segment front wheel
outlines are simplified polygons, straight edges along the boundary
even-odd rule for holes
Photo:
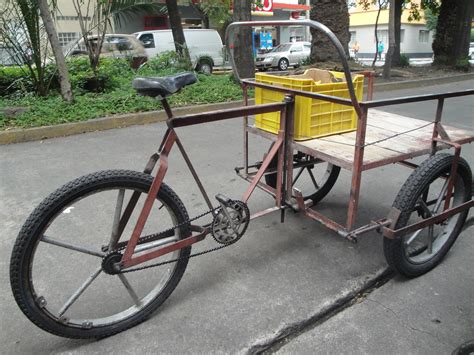
[[[384,253],[388,264],[407,277],[414,277],[424,274],[436,266],[448,252],[458,236],[467,217],[468,210],[465,210],[440,223],[433,225],[396,239],[384,238]],[[436,215],[443,211],[448,182],[454,157],[448,154],[437,154],[423,162],[410,176],[402,187],[393,204],[394,208],[398,209],[401,213],[395,228],[398,229]],[[462,204],[471,198],[471,192],[472,176],[470,168],[464,159],[460,159],[455,180],[453,193],[449,208]]]
[[[107,252],[125,244],[133,229],[144,201],[152,183],[152,177],[143,173],[121,170],[99,172],[84,176],[70,182],[49,195],[31,214],[21,229],[13,250],[10,267],[10,278],[14,297],[24,314],[39,327],[56,335],[72,338],[97,338],[112,335],[136,325],[149,317],[168,297],[178,284],[186,268],[191,247],[187,247],[153,260],[149,263],[178,259],[178,261],[160,267],[124,274],[112,275],[105,272],[102,263]],[[188,215],[178,196],[166,185],[162,184],[142,235],[148,235],[167,230],[167,234],[153,242],[162,245],[170,244],[189,235]],[[127,224],[122,229],[121,216],[126,214],[129,201],[137,201]],[[122,241],[117,241],[115,237],[121,228]],[[180,223],[180,228],[169,229]]]

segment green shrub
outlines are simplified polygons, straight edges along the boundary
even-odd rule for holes
[[[468,57],[464,57],[462,58],[457,60],[455,64],[455,69],[458,70],[462,71],[467,72],[470,70],[470,64],[469,59]]]
[[[399,60],[400,67],[409,67],[410,65],[410,60],[408,56],[406,54],[402,53],[400,55],[400,62]]]
[[[159,54],[155,57],[148,60],[138,72],[145,73],[149,73],[147,72],[156,73],[158,72],[164,75],[185,71],[190,69],[190,64],[182,57],[178,53],[174,51],[166,51]]]

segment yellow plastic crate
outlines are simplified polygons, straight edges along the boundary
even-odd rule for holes
[[[357,115],[354,109],[350,106],[333,103],[327,101],[303,97],[296,95],[295,101],[294,140],[305,140],[355,130],[357,126]],[[346,82],[338,82],[321,84],[309,78],[298,78],[298,76],[280,76],[261,73],[256,73],[256,81],[261,83],[310,92],[319,93],[342,98],[350,98]],[[278,133],[280,122],[280,112],[256,115],[255,126],[263,130],[274,133]],[[282,102],[285,94],[271,90],[256,87],[255,92],[256,104]],[[363,94],[363,87],[364,79],[363,75],[355,75],[352,78],[357,98],[361,101]],[[345,79],[344,73],[338,72],[330,72],[338,79]]]

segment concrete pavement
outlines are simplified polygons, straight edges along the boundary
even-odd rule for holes
[[[261,350],[266,347],[284,352],[339,352],[352,353],[376,352],[380,349],[397,350],[397,345],[411,353],[425,353],[426,347],[411,343],[407,346],[405,337],[392,337],[385,347],[369,347],[359,342],[348,342],[344,350],[331,343],[322,344],[315,332],[319,330],[335,339],[345,339],[345,318],[334,324],[355,307],[370,304],[365,301],[321,323],[318,327],[303,333],[293,331],[300,325],[320,324],[322,315],[336,305],[343,303],[379,279],[386,269],[381,246],[381,238],[374,234],[364,236],[357,245],[350,244],[318,224],[300,216],[289,213],[285,224],[279,224],[279,215],[271,215],[252,221],[248,231],[239,243],[222,251],[191,260],[182,280],[168,301],[146,322],[121,334],[99,341],[78,341],[62,339],[43,332],[26,319],[13,301],[9,287],[8,268],[11,249],[19,228],[33,208],[52,190],[75,177],[93,171],[112,168],[143,169],[149,155],[154,152],[165,129],[164,123],[159,123],[54,139],[3,146],[0,150],[0,217],[3,222],[0,257],[0,310],[2,352],[7,353],[158,353],[238,353]],[[454,343],[467,336],[464,325],[472,326],[473,279],[467,278],[473,248],[470,242],[473,232],[472,228],[465,231],[442,267],[423,277],[409,281],[397,278],[370,294],[370,298],[398,312],[400,306],[417,319],[407,321],[413,328],[422,329],[417,337],[423,345],[434,330],[422,328],[425,319],[439,319],[441,323],[432,323],[444,332],[457,332],[452,342],[435,343],[434,353],[445,353]],[[233,167],[241,163],[241,121],[235,120],[181,129],[179,133],[211,196],[219,192],[238,199],[248,185],[234,176]],[[410,172],[400,166],[390,165],[364,176],[359,224],[386,215],[395,196]],[[203,211],[204,206],[179,155],[174,152],[167,180],[184,202],[191,217]],[[349,172],[342,172],[335,187],[319,206],[320,210],[340,220],[344,220],[350,180]],[[449,99],[445,105],[445,116],[451,124],[472,129],[473,102],[471,98]],[[418,318],[412,310],[422,303],[416,297],[418,288],[430,305],[430,287],[455,293],[436,291],[444,300],[432,305],[438,313]],[[384,313],[380,312],[369,319],[373,322],[356,322],[369,331],[371,325],[387,335],[399,325],[391,312]],[[473,80],[462,83],[385,93],[377,97],[384,97],[472,88]],[[423,104],[389,108],[398,113],[429,119],[434,118],[435,105]],[[257,160],[268,147],[269,142],[251,137],[251,160]],[[250,210],[255,211],[271,205],[271,199],[258,192],[250,201]],[[474,148],[466,145],[462,154],[474,167]],[[472,312],[458,313],[450,312],[454,304]],[[352,316],[355,321],[366,313],[358,311]],[[462,303],[463,295],[471,295],[471,302]],[[72,274],[75,269],[72,265],[63,272]],[[290,341],[282,348],[276,340]],[[460,328],[451,327],[457,320]],[[450,283],[436,284],[446,279]]]

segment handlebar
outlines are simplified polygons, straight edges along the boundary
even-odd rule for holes
[[[345,51],[342,45],[333,32],[326,26],[320,22],[309,20],[287,20],[283,21],[248,21],[234,22],[229,25],[226,30],[225,37],[226,47],[229,53],[230,61],[235,78],[242,84],[242,80],[239,75],[238,71],[236,67],[233,52],[229,49],[230,35],[234,36],[233,28],[244,26],[248,27],[255,26],[293,26],[297,25],[304,26],[308,26],[324,33],[331,41],[337,50],[344,69],[344,73],[348,87],[351,102],[359,117],[361,116],[362,111],[356,96]]]

